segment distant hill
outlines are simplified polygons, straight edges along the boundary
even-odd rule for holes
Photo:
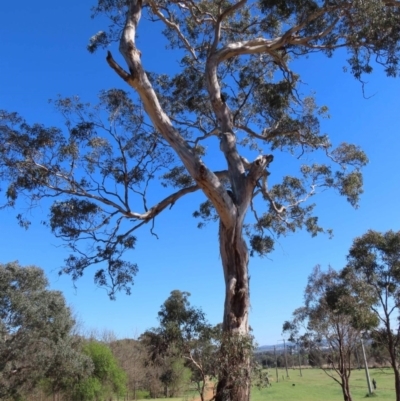
[[[257,348],[254,352],[255,353],[269,352],[273,352],[275,346],[276,351],[282,352],[284,350],[284,346],[283,341],[279,343],[274,345],[264,345]],[[329,345],[327,341],[328,340],[323,340],[318,344],[318,349],[322,350],[327,350],[329,349]],[[286,341],[286,348],[291,347],[295,347],[296,343],[288,341]],[[366,343],[370,343],[371,341],[366,340]]]
[[[284,344],[282,343],[284,342],[273,345],[264,345],[257,348],[254,352],[256,353],[269,352],[273,352],[275,346],[276,351],[283,351],[284,349]],[[295,345],[295,343],[292,343],[288,341],[286,343],[286,347],[291,346],[291,347]]]

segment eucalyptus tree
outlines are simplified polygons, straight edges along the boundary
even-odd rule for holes
[[[124,61],[118,61],[108,50],[107,63],[132,92],[132,100],[125,91],[113,90],[102,93],[99,105],[92,107],[75,98],[59,99],[54,103],[66,120],[66,129],[46,128],[40,124],[28,125],[17,113],[0,112],[0,177],[7,182],[7,206],[14,206],[19,196],[26,195],[35,204],[47,196],[56,199],[50,209],[50,226],[54,233],[66,241],[73,251],[63,270],[77,279],[89,265],[101,265],[95,276],[97,284],[109,286],[111,297],[116,289],[130,290],[129,284],[137,271],[137,265],[123,258],[124,251],[135,248],[135,230],[148,223],[152,227],[156,217],[183,197],[200,190],[205,199],[194,215],[200,218],[219,221],[219,246],[226,285],[223,321],[223,331],[232,336],[247,337],[249,330],[249,254],[265,255],[273,249],[272,233],[278,236],[304,228],[314,235],[322,231],[309,200],[322,187],[335,189],[355,206],[362,189],[361,168],[368,162],[365,154],[355,145],[344,143],[333,149],[328,137],[319,132],[319,117],[327,112],[325,107],[318,107],[311,95],[302,95],[301,78],[291,67],[291,60],[316,52],[331,56],[337,48],[347,48],[351,71],[358,80],[372,71],[372,62],[381,63],[388,76],[395,76],[398,71],[400,25],[399,2],[391,0],[260,0],[256,1],[202,0],[99,0],[93,9],[94,15],[110,17],[109,27],[91,37],[89,51],[111,46],[117,41]],[[176,73],[169,76],[146,71],[141,59],[142,52],[154,52],[157,44],[139,49],[136,43],[137,33],[146,41],[146,31],[140,32],[142,12],[148,23],[160,24],[173,58],[178,60]],[[250,389],[250,356],[244,352],[240,363],[245,380],[235,381],[227,370],[220,378],[216,399],[248,400]],[[274,168],[273,157],[282,151],[295,155],[299,161],[298,174]],[[152,185],[157,175],[171,192],[151,205]],[[213,160],[219,155],[225,166],[216,172],[204,152],[214,144],[217,137],[218,147],[212,152]],[[302,158],[307,152],[317,152],[315,162],[306,164],[310,157]],[[30,225],[24,216],[19,215],[21,225]]]
[[[398,361],[399,354],[398,350],[400,343],[400,324],[399,320],[400,304],[400,232],[388,231],[383,233],[370,230],[354,240],[348,255],[348,264],[343,274],[346,279],[353,276],[354,287],[360,297],[367,293],[373,295],[374,299],[371,308],[379,320],[380,326],[371,332],[372,338],[377,346],[383,346],[388,352],[390,364],[394,372],[396,395],[396,400],[400,401],[400,373]]]
[[[174,290],[163,304],[158,314],[159,327],[151,329],[143,333],[141,337],[142,342],[147,348],[150,362],[162,367],[161,381],[165,384],[165,396],[174,396],[173,387],[179,388],[173,384],[181,381],[179,372],[184,372],[190,368],[191,379],[195,384],[202,400],[204,399],[205,390],[208,380],[208,376],[215,376],[217,357],[216,343],[220,339],[218,327],[213,327],[208,323],[202,310],[190,305],[189,299],[190,293]]]
[[[303,307],[296,309],[293,314],[293,320],[284,323],[283,330],[291,335],[290,340],[300,342],[304,348],[309,348],[311,354],[318,354],[326,357],[319,360],[318,366],[323,369],[325,373],[341,386],[344,401],[351,401],[352,397],[350,389],[350,377],[353,366],[354,353],[360,342],[363,332],[377,326],[378,322],[376,316],[370,309],[370,305],[373,300],[365,296],[360,298],[350,282],[342,277],[341,273],[330,268],[324,273],[319,266],[316,266],[310,276],[304,294],[305,303]]]
[[[147,343],[154,359],[157,354],[163,354],[168,352],[168,348],[174,347],[180,354],[184,353],[192,341],[198,339],[201,334],[211,328],[205,317],[204,313],[201,309],[191,306],[189,300],[190,293],[177,290],[173,290],[161,307],[158,313],[159,327],[151,329],[142,334],[141,338]]]
[[[86,377],[92,370],[92,363],[81,351],[78,339],[71,334],[75,323],[61,293],[47,289],[48,283],[41,268],[33,266],[22,267],[17,263],[0,264],[0,399],[20,398],[25,392],[30,390],[42,382],[51,393],[68,391],[74,383]]]

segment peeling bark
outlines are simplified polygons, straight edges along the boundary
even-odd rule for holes
[[[131,73],[126,72],[123,68],[119,66],[109,53],[107,57],[107,61],[117,74],[129,84],[139,95],[143,104],[144,109],[151,120],[155,128],[164,138],[179,157],[189,173],[213,204],[222,220],[226,226],[231,226],[233,223],[232,217],[236,212],[232,201],[220,181],[195,154],[189,145],[175,129],[170,119],[161,106],[154,90],[143,68],[141,61],[141,52],[136,48],[135,41],[136,30],[141,16],[141,0],[133,0],[130,4],[126,22],[120,42],[120,51],[124,58]]]
[[[238,222],[232,229],[226,229],[220,222],[219,237],[221,258],[224,270],[225,286],[226,290],[225,295],[225,299],[223,323],[223,331],[231,336],[237,336],[245,338],[249,333],[249,322],[248,324],[250,302],[249,295],[248,263],[249,259],[248,249],[242,235],[242,218]],[[227,369],[222,373],[217,386],[216,401],[223,401],[227,400],[244,401],[249,400],[250,394],[250,354],[245,354],[241,360],[232,362],[233,373]],[[237,363],[241,365],[243,377],[239,380],[235,375],[235,368]],[[224,352],[224,344],[222,344],[222,352]],[[232,352],[232,350],[227,350],[227,352]]]

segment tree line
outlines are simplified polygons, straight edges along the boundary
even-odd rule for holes
[[[48,289],[48,282],[42,269],[34,266],[21,267],[17,262],[0,264],[0,400],[31,400],[42,399],[47,396],[56,399],[80,401],[98,401],[116,397],[135,399],[151,396],[152,398],[182,395],[190,385],[204,401],[205,388],[210,378],[216,378],[222,369],[227,369],[221,358],[220,345],[223,337],[220,325],[213,326],[208,323],[202,310],[189,305],[189,292],[173,291],[158,312],[159,326],[148,330],[135,339],[117,339],[112,333],[83,335],[77,328],[75,319],[61,292]],[[231,352],[251,352],[253,344],[231,344]]]
[[[281,347],[262,351],[254,353],[254,360],[264,369],[276,369],[274,368],[284,369],[288,366],[288,369],[311,368],[330,368],[332,361],[332,356],[329,347],[321,345],[319,348],[302,348],[300,344],[287,342],[286,351]],[[388,358],[388,354],[384,348],[373,342],[367,341],[364,344],[365,353],[368,366],[374,368],[386,368],[391,366]],[[361,342],[355,345],[351,361],[351,369],[364,369],[364,362]]]

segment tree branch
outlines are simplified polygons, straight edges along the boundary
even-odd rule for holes
[[[242,7],[247,3],[247,0],[240,0],[239,2],[229,7],[225,10],[219,15],[217,20],[215,26],[214,40],[211,46],[211,53],[215,52],[218,46],[220,40],[221,32],[221,28],[223,20],[236,11]]]
[[[184,46],[189,52],[196,61],[197,59],[195,49],[191,46],[189,42],[186,38],[182,33],[179,27],[179,25],[173,22],[164,16],[164,15],[157,6],[153,0],[148,0],[148,2],[151,8],[152,12],[156,15],[171,29],[175,31],[180,39],[184,45]]]
[[[111,68],[126,82],[131,86],[134,87],[134,80],[133,76],[129,74],[114,60],[110,51],[109,52],[108,50],[106,59]]]
[[[233,224],[236,210],[231,199],[218,179],[195,154],[188,144],[174,128],[169,118],[162,108],[155,92],[142,66],[140,58],[140,52],[136,49],[135,42],[136,29],[140,19],[142,3],[141,0],[132,0],[129,4],[125,26],[121,37],[120,46],[120,50],[129,68],[131,74],[132,80],[126,80],[127,73],[123,74],[120,69],[116,68],[115,63],[110,66],[127,82],[136,90],[142,101],[145,110],[152,122],[155,128],[172,147],[185,166],[189,173],[213,204],[225,226],[229,227]]]

